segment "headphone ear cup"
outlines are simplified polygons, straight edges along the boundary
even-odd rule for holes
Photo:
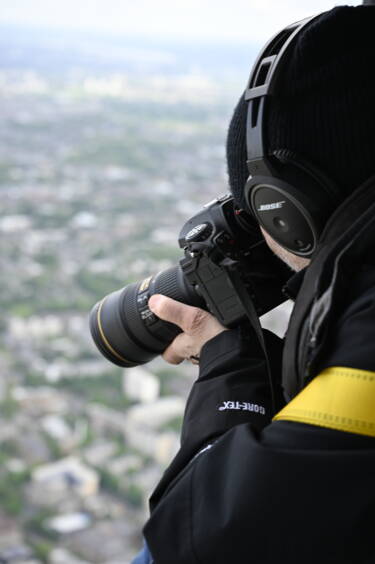
[[[330,178],[318,167],[310,161],[293,151],[286,149],[280,149],[273,152],[272,154],[278,161],[284,165],[292,165],[289,169],[289,173],[288,172],[288,168],[285,168],[285,174],[289,174],[293,174],[293,168],[302,171],[313,179],[319,184],[318,195],[322,192],[324,199],[329,199],[333,208],[342,200],[342,196],[335,182]]]
[[[245,197],[248,207],[261,225],[277,243],[286,249],[300,256],[310,257],[316,248],[319,237],[326,221],[334,208],[333,199],[322,187],[320,182],[304,170],[292,164],[284,164],[277,176],[250,176],[245,187]]]

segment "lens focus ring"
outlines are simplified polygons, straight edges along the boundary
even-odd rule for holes
[[[153,293],[160,293],[169,297],[177,301],[186,302],[186,295],[182,292],[185,288],[185,283],[181,284],[181,279],[180,281],[178,275],[180,272],[180,268],[175,266],[168,269],[162,271],[157,274],[154,279],[153,288]]]

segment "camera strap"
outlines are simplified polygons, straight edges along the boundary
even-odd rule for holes
[[[230,281],[246,313],[247,318],[255,333],[264,355],[271,396],[272,413],[275,414],[277,410],[276,405],[276,400],[271,368],[267,349],[262,328],[253,302],[246,287],[243,282],[240,274],[235,266],[236,262],[227,260],[222,266],[223,266]]]

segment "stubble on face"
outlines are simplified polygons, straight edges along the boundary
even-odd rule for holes
[[[282,247],[261,227],[260,228],[268,246],[274,253],[277,256],[290,267],[293,271],[297,272],[301,270],[310,264],[310,259],[298,256],[288,251]]]

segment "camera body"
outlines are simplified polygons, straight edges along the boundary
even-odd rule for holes
[[[179,235],[179,244],[186,254],[180,261],[180,266],[188,282],[203,299],[208,310],[226,327],[236,326],[246,318],[246,313],[238,292],[238,284],[240,284],[252,301],[257,315],[261,316],[287,299],[282,293],[282,286],[290,276],[289,268],[272,253],[265,242],[258,225],[250,214],[235,207],[232,195],[225,195],[206,204],[203,209],[185,224]]]
[[[181,330],[175,325],[160,319],[152,313],[148,306],[148,301],[152,294],[163,294],[183,303],[209,310],[225,327],[233,327],[246,320],[247,314],[245,303],[250,300],[256,315],[260,316],[286,300],[282,293],[282,287],[291,274],[288,267],[270,251],[263,238],[256,220],[248,213],[235,207],[232,195],[225,195],[206,204],[203,209],[184,224],[179,236],[179,245],[184,251],[184,256],[176,266],[164,270],[137,283],[133,283],[108,295],[95,305],[90,314],[90,330],[96,346],[105,357],[117,365],[128,367],[146,363],[165,350]]]

